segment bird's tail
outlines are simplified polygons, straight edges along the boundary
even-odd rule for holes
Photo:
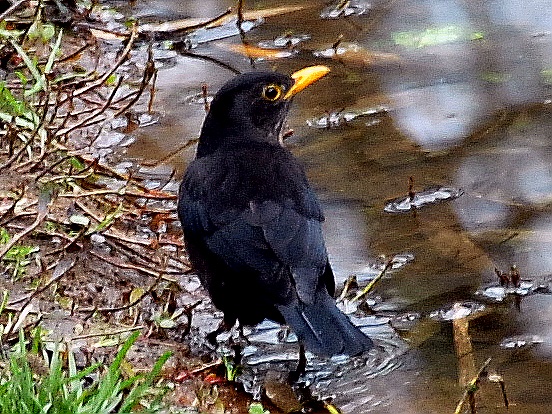
[[[299,341],[305,345],[306,349],[318,355],[329,356],[343,354],[354,356],[370,349],[374,346],[372,340],[351,323],[348,317],[337,308],[334,300],[326,291],[321,289],[316,293],[316,299],[313,303],[307,304],[297,300],[287,305],[283,305],[278,308],[287,323],[298,337]]]

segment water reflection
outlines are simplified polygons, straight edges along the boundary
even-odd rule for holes
[[[384,24],[402,35],[398,50],[403,59],[399,70],[381,74],[383,88],[395,98],[397,110],[393,115],[402,131],[425,148],[432,150],[458,145],[484,120],[499,108],[544,100],[542,72],[548,63],[550,44],[533,35],[550,29],[550,18],[537,17],[535,12],[522,12],[518,2],[501,2],[499,7],[492,3],[488,7],[455,1],[440,1],[410,2],[406,1],[394,7]],[[531,4],[526,10],[537,10],[534,2],[526,2]]]

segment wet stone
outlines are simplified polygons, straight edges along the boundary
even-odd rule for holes
[[[436,187],[417,192],[412,196],[407,196],[394,199],[388,202],[384,207],[384,211],[390,213],[402,213],[421,208],[430,205],[458,198],[463,194],[463,190],[450,187]]]
[[[496,302],[500,302],[504,300],[509,296],[513,295],[524,296],[532,294],[550,294],[550,288],[545,284],[536,284],[535,282],[524,280],[526,281],[521,281],[518,287],[510,286],[501,286],[497,284],[485,287],[478,290],[475,294],[487,299]]]
[[[311,36],[307,34],[290,34],[288,35],[279,36],[272,40],[262,41],[258,43],[259,47],[269,49],[279,49],[293,47],[305,41],[310,40]]]
[[[367,2],[350,0],[348,1],[340,1],[336,4],[330,6],[326,8],[321,12],[320,17],[324,19],[337,19],[342,17],[346,17],[354,15],[358,16],[366,14],[370,11],[371,5]]]
[[[441,321],[451,321],[457,319],[465,318],[473,315],[477,313],[481,312],[486,308],[484,304],[479,303],[475,302],[467,301],[461,303],[457,302],[451,306],[447,307],[434,311],[430,313],[430,318],[435,319]]]
[[[328,113],[324,115],[313,118],[306,121],[308,126],[316,128],[325,129],[336,128],[358,119],[358,118],[369,117],[389,112],[389,108],[384,106],[375,106],[377,107],[368,108],[357,111],[337,111]]]
[[[506,338],[500,343],[500,347],[506,349],[516,349],[527,347],[532,345],[539,344],[544,342],[543,338],[537,335],[521,335],[519,336],[515,336]]]

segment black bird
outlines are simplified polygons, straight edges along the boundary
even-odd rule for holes
[[[290,152],[281,145],[284,123],[293,95],[329,72],[326,66],[311,66],[298,71],[290,76],[271,72],[255,72],[239,75],[225,84],[214,97],[201,131],[196,158],[189,166],[180,188],[178,210],[190,259],[215,306],[224,313],[224,324],[230,328],[237,320],[243,325],[254,325],[266,318],[289,325],[308,350],[323,356],[341,354],[356,355],[371,348],[373,344],[336,306],[333,298],[335,283],[324,242],[321,225],[324,218],[317,197],[309,185],[303,169]]]

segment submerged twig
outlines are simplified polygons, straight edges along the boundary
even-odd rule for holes
[[[393,263],[393,259],[390,259],[379,274],[367,284],[367,286],[352,299],[351,302],[353,302],[357,301],[371,291],[374,287],[377,282],[384,276],[387,271],[391,267]]]
[[[467,385],[465,389],[464,393],[455,410],[454,414],[460,414],[463,406],[467,400],[471,400],[473,404],[475,393],[478,389],[478,385],[487,367],[491,361],[491,358],[488,358],[482,365],[479,369],[476,375]]]

